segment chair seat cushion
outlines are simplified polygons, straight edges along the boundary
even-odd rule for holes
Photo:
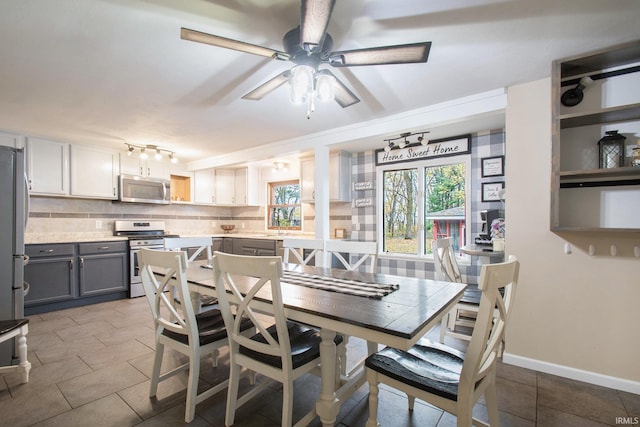
[[[457,402],[458,386],[464,358],[464,354],[448,346],[423,339],[407,351],[403,351],[388,347],[368,357],[365,363],[366,367],[411,386]]]
[[[294,322],[288,321],[287,326],[291,345],[292,361],[293,370],[319,357],[319,347],[321,340],[319,330],[311,327]],[[278,356],[267,355],[252,350],[240,345],[238,352],[275,367],[282,368],[282,358]],[[276,325],[272,325],[267,329],[272,336],[278,341],[276,329]],[[266,339],[259,333],[250,338],[262,343],[266,343]],[[343,337],[337,334],[334,340],[334,344],[338,345],[343,342]]]
[[[11,320],[4,320],[0,321],[0,334],[8,333],[9,332],[22,326],[29,323],[29,319],[13,319]]]
[[[482,291],[479,289],[477,284],[468,284],[464,291],[462,298],[460,299],[460,303],[479,305],[481,297]]]
[[[196,314],[196,322],[197,322],[201,346],[227,338],[227,333],[221,312],[217,309],[213,309]],[[165,329],[162,334],[170,338],[183,343],[184,345],[188,344],[188,335],[179,334]],[[247,319],[241,323],[241,332],[252,327],[251,321]]]

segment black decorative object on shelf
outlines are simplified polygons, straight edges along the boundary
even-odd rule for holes
[[[626,136],[619,134],[617,130],[606,131],[604,136],[598,141],[599,151],[599,168],[605,169],[623,167],[625,164],[625,144]]]
[[[575,87],[564,92],[561,97],[561,103],[566,106],[571,107],[578,105],[582,101],[584,96],[583,91],[586,87],[592,84],[593,82],[592,78],[586,76],[581,78],[576,87]]]

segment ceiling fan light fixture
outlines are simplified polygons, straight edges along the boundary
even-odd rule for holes
[[[319,72],[316,79],[316,93],[319,100],[325,102],[334,100],[335,96],[335,77],[331,75],[325,73]]]
[[[305,65],[298,65],[291,69],[290,86],[290,99],[293,104],[302,104],[307,102],[309,97],[312,96],[314,87],[314,76],[315,72],[312,67]]]

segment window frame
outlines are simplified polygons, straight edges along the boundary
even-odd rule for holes
[[[377,239],[380,243],[380,256],[384,258],[428,260],[433,260],[433,254],[425,254],[425,241],[424,237],[425,221],[425,168],[443,166],[463,163],[465,167],[465,221],[464,240],[463,244],[471,243],[471,223],[473,182],[472,181],[472,157],[470,153],[457,156],[451,156],[400,163],[380,165],[376,167],[376,206]],[[417,212],[417,235],[418,243],[417,254],[413,254],[393,252],[383,252],[384,243],[384,205],[383,201],[384,195],[384,172],[401,170],[406,169],[417,169],[418,191]],[[470,257],[462,254],[459,259],[464,263],[470,263]]]
[[[265,215],[266,229],[269,230],[279,230],[298,231],[302,231],[303,214],[302,209],[302,203],[300,199],[301,195],[301,184],[299,179],[288,179],[280,181],[267,182],[267,202]],[[281,208],[284,207],[297,207],[300,212],[300,226],[283,226],[271,225],[270,220],[270,213],[272,208]],[[273,188],[279,186],[284,186],[287,185],[298,185],[298,204],[272,204]]]

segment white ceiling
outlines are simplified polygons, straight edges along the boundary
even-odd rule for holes
[[[194,161],[351,126],[435,104],[549,76],[551,60],[639,38],[640,0],[446,0],[338,0],[329,26],[336,50],[426,41],[434,42],[427,64],[390,65],[331,69],[362,101],[343,110],[336,102],[319,105],[308,121],[303,107],[290,105],[284,85],[260,101],[243,101],[240,97],[293,64],[179,39],[182,26],[283,51],[281,37],[299,23],[300,0],[1,0],[0,9],[0,130],[64,140],[114,146],[124,149],[124,142],[158,145],[176,151],[183,161]],[[501,124],[504,118],[491,115],[489,123],[478,120],[453,128],[448,124],[447,132],[483,130]],[[371,148],[379,147],[391,133],[365,141]],[[394,136],[408,129],[396,129]]]

